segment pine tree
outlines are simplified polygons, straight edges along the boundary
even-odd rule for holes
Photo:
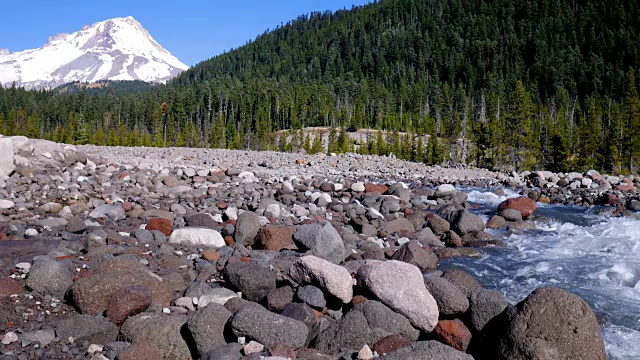
[[[311,147],[311,142],[309,134],[308,133],[304,135],[304,139],[303,148],[306,152],[310,154],[312,150]]]
[[[322,135],[321,133],[317,133],[314,137],[313,143],[311,147],[311,153],[315,154],[320,153],[322,153],[323,149],[322,148]]]
[[[328,153],[332,153],[337,152],[338,145],[337,142],[337,138],[336,129],[333,127],[331,127],[329,135],[328,144]]]
[[[522,81],[518,80],[516,83],[511,106],[511,111],[509,115],[509,120],[507,124],[507,128],[509,132],[510,144],[513,150],[512,161],[516,171],[520,171],[523,166],[525,166],[531,162],[530,156],[532,132],[531,125],[531,105],[529,95],[524,88]]]
[[[5,117],[4,112],[0,111],[0,134],[5,135],[7,135],[6,130],[7,130],[6,125],[6,121]]]
[[[625,116],[628,152],[628,161],[629,169],[633,174],[636,170],[637,163],[640,159],[640,102],[635,82],[635,70],[631,67],[628,72],[625,93]]]

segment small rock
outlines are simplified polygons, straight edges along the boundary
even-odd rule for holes
[[[243,350],[245,355],[250,355],[250,354],[262,352],[264,349],[264,345],[252,340],[244,346]]]
[[[161,218],[155,217],[157,218],[151,218],[148,223],[146,227],[146,230],[153,231],[153,230],[157,230],[161,232],[166,236],[170,236],[172,232],[172,225],[171,221],[165,218]]]
[[[7,332],[3,337],[1,343],[4,345],[8,345],[18,341],[18,337],[16,333],[12,332]]]

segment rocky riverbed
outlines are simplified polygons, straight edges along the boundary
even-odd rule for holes
[[[462,266],[441,271],[438,264],[458,258],[470,261],[503,244],[488,229],[517,233],[532,231],[536,225],[529,220],[539,203],[606,204],[617,215],[634,216],[638,179],[607,177],[592,171],[584,174],[521,173],[505,175],[484,170],[431,167],[390,158],[348,154],[336,156],[218,150],[76,147],[17,137],[0,140],[0,359],[373,359],[606,359],[599,322],[587,303],[572,293],[553,287],[539,288],[514,305],[501,293],[484,287]],[[498,197],[506,186],[523,188],[521,198],[508,200],[496,207],[486,223],[469,201],[465,186],[494,189]]]

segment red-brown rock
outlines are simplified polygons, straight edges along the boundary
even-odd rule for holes
[[[365,193],[369,193],[378,192],[384,194],[388,189],[387,185],[379,184],[369,183],[365,185]]]
[[[143,286],[137,286],[123,288],[113,294],[107,309],[106,314],[109,319],[117,325],[121,325],[130,316],[143,312],[152,302],[152,296],[150,291]]]
[[[83,314],[95,315],[104,312],[109,306],[114,294],[122,289],[132,286],[143,286],[151,292],[152,304],[157,304],[165,307],[169,306],[174,296],[174,291],[170,288],[155,275],[150,272],[145,266],[134,260],[116,258],[102,263],[94,272],[87,276],[75,280],[72,287],[73,300]]]
[[[24,292],[24,288],[16,281],[10,278],[0,278],[0,299],[16,294],[21,294]]]
[[[636,192],[636,188],[632,185],[628,185],[628,184],[626,185],[618,185],[616,188],[616,190],[624,192]],[[629,179],[624,179],[627,180]]]
[[[258,242],[261,246],[263,248],[267,250],[279,251],[293,244],[293,235],[295,228],[288,226],[282,226],[268,225],[261,228],[258,234]]]
[[[295,352],[291,346],[284,344],[274,344],[269,348],[269,352],[271,356],[277,356],[285,358],[288,358],[292,360],[296,360],[296,356]]]
[[[367,298],[361,295],[357,295],[352,298],[351,304],[354,306],[358,304],[363,303],[368,300]]]
[[[402,336],[397,334],[393,334],[395,335],[390,335],[383,338],[374,344],[372,348],[374,351],[381,355],[391,352],[411,344],[411,342]]]
[[[147,230],[151,231],[156,230],[160,231],[167,236],[170,236],[172,231],[172,224],[170,220],[163,218],[153,218],[151,219],[150,219],[146,227]]]
[[[443,343],[451,346],[461,351],[465,351],[469,345],[472,335],[468,328],[464,324],[463,322],[458,319],[452,320],[440,320],[436,326],[434,332],[439,341]]]
[[[536,203],[531,199],[527,197],[522,197],[518,198],[514,198],[506,200],[501,203],[498,208],[498,213],[505,209],[514,209],[520,212],[523,220],[525,220],[529,218],[537,208]]]

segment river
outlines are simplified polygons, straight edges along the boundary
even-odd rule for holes
[[[626,218],[618,218],[602,215],[598,208],[584,208],[572,206],[538,204],[538,208],[532,220],[537,225],[537,230],[511,234],[501,231],[489,230],[495,237],[504,241],[506,247],[484,249],[481,259],[457,258],[442,261],[441,268],[459,267],[475,275],[483,286],[502,292],[512,304],[522,301],[530,292],[539,287],[548,285],[560,287],[577,294],[587,301],[597,315],[604,319],[605,325],[602,330],[609,359],[640,359],[640,221]],[[498,204],[506,198],[519,196],[508,189],[503,197],[484,190],[466,189],[469,194],[469,202],[478,205],[476,212],[487,220],[494,214]]]

